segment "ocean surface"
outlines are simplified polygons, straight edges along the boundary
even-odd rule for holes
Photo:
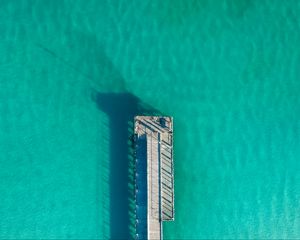
[[[164,223],[164,239],[300,239],[300,1],[262,0],[99,0],[0,0],[0,239],[86,239],[129,238],[134,235],[134,160],[130,138],[133,114],[160,113],[173,116],[175,125],[175,222]]]

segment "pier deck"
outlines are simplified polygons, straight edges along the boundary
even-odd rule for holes
[[[138,116],[135,119],[136,162],[136,202],[137,216],[136,227],[137,239],[162,239],[162,221],[167,221],[174,220],[174,179],[173,156],[173,119],[170,117]]]

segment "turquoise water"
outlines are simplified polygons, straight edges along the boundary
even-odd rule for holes
[[[295,0],[286,1],[210,0],[97,1],[69,0],[21,0],[19,1],[0,1],[0,239],[111,238],[132,236],[133,203],[132,198],[133,166],[128,131],[132,114],[158,109],[165,114],[175,116],[175,222],[164,224],[164,239],[257,239],[300,238],[300,47],[300,2]]]

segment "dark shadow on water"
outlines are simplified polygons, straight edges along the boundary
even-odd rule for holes
[[[91,97],[100,110],[105,112],[109,118],[109,135],[110,175],[109,179],[110,191],[110,239],[133,239],[135,232],[135,187],[134,183],[135,179],[135,164],[133,144],[132,140],[133,132],[133,121],[135,115],[159,115],[160,113],[149,105],[143,104],[141,100],[135,96],[127,92],[119,93],[106,93],[94,92]]]
[[[109,190],[109,222],[106,222],[106,217],[100,216],[104,212],[101,212],[100,207],[106,208],[106,204],[100,204],[96,214],[99,221],[104,221],[105,229],[103,232],[105,238],[114,239],[133,239],[135,232],[135,188],[134,184],[135,176],[135,166],[134,151],[131,139],[133,132],[133,119],[135,115],[161,115],[158,111],[143,102],[138,98],[126,90],[126,82],[122,75],[106,53],[105,46],[99,41],[95,35],[91,35],[69,29],[65,43],[55,49],[49,48],[47,42],[38,42],[34,44],[36,48],[52,58],[64,68],[68,69],[88,81],[89,84],[93,90],[91,97],[99,109],[107,114],[109,118],[109,126],[103,125],[101,127],[109,127],[109,136],[108,140],[109,148],[109,157],[108,170],[109,174],[108,178]],[[106,181],[106,175],[103,180],[103,167],[101,167],[102,159],[97,163],[98,179],[97,187],[99,187],[102,181]],[[102,198],[107,198],[99,188],[97,188],[97,203]],[[119,93],[108,92],[112,89],[118,91]],[[106,231],[106,225],[109,225],[109,232]],[[98,234],[101,235],[100,229]]]

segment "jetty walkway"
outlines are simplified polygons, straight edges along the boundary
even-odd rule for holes
[[[134,120],[135,126],[134,126],[136,154],[136,239],[162,239],[162,221],[174,221],[174,175],[173,152],[173,117],[151,116],[136,116]]]

